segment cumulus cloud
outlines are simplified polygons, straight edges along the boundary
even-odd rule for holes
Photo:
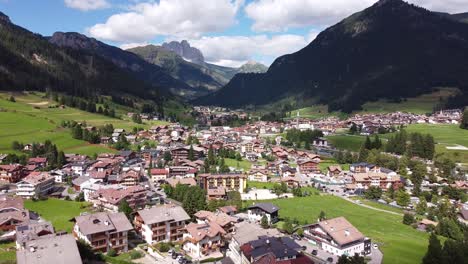
[[[102,9],[110,7],[110,3],[105,0],[65,0],[65,5],[68,7],[76,9],[83,11],[88,11],[93,10]]]
[[[329,0],[325,1],[321,0],[254,0],[245,7],[245,11],[248,17],[253,20],[252,29],[256,31],[268,31],[272,32],[285,31],[291,28],[297,28],[311,26],[320,26],[318,27],[328,26],[338,22],[348,16],[354,13],[364,9],[374,4],[378,0]],[[409,2],[426,8],[430,10],[448,12],[452,13],[468,11],[468,1],[464,0],[409,0]]]
[[[159,35],[170,36],[192,37],[193,38],[198,37],[205,33],[222,31],[235,24],[238,11],[243,4],[245,0],[161,0],[158,2],[151,2],[139,3],[131,7],[128,12],[116,14],[109,17],[105,23],[95,25],[88,29],[89,34],[100,39],[119,42],[138,42],[147,41]]]
[[[225,66],[237,67],[252,59],[255,56],[268,57],[272,59],[285,54],[294,53],[308,44],[307,35],[306,37],[299,35],[285,34],[269,37],[265,35],[249,36],[227,36],[203,37],[199,39],[189,40],[191,45],[201,50],[208,62]]]

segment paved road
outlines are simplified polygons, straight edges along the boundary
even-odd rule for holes
[[[403,216],[403,214],[378,208],[373,207],[365,204],[359,203],[357,203],[353,200],[343,196],[338,196],[348,201],[363,207],[374,210],[383,212],[400,216]]]

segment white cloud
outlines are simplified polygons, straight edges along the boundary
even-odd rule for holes
[[[354,13],[363,10],[378,1],[376,0],[278,0],[254,0],[245,7],[245,11],[248,17],[253,20],[252,29],[256,31],[268,31],[272,32],[285,31],[291,28],[296,28],[312,26],[317,26],[322,27],[331,25]],[[409,2],[426,8],[430,10],[454,13],[468,11],[468,0],[409,0]]]
[[[129,12],[112,15],[105,23],[95,25],[88,29],[89,34],[97,38],[111,41],[122,42],[138,42],[147,41],[159,35],[189,37],[193,38],[198,37],[205,33],[212,32],[218,32],[226,29],[236,23],[236,16],[239,9],[243,4],[245,0],[161,0],[158,2],[153,2],[139,3],[131,7]]]
[[[203,37],[199,39],[189,40],[191,45],[201,50],[208,62],[225,66],[237,67],[254,58],[255,56],[266,57],[273,59],[279,56],[295,52],[304,47],[309,43],[305,36],[286,34],[284,35],[278,35],[271,37],[265,35],[249,36],[227,36]]]
[[[142,42],[140,43],[128,43],[120,45],[119,48],[120,48],[124,50],[125,50],[137,47],[146,46],[150,44],[147,42]]]
[[[68,7],[76,9],[83,11],[88,11],[93,10],[102,9],[110,7],[110,3],[105,0],[65,0],[65,5]]]
[[[468,1],[466,0],[410,0],[409,2],[413,3],[420,6],[424,7],[430,10],[442,12],[454,13],[458,13],[467,12],[468,10]]]

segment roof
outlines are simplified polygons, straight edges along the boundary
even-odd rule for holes
[[[32,172],[22,180],[22,182],[26,182],[35,185],[45,181],[53,179],[53,180],[56,179],[47,172],[43,172],[35,171],[33,172]]]
[[[318,223],[321,228],[339,244],[342,245],[347,244],[359,240],[364,239],[364,235],[356,228],[349,222],[343,217],[336,218],[325,220]]]
[[[5,208],[10,208],[23,209],[24,207],[24,200],[20,197],[15,197],[4,196],[0,197],[0,211]]]
[[[219,187],[209,188],[207,190],[207,195],[210,196],[225,196],[226,194],[226,189],[222,186],[217,186]]]
[[[162,222],[171,221],[186,221],[190,219],[190,217],[181,206],[170,204],[166,204],[164,205],[160,205],[152,207],[148,209],[144,209],[137,212],[140,216],[144,222],[144,223],[148,225]]]
[[[154,168],[156,169],[151,169],[150,174],[153,175],[167,175],[169,174],[168,170],[164,169],[160,169]]]
[[[299,255],[298,251],[301,247],[289,237],[260,237],[259,239],[251,241],[241,246],[241,249],[245,255],[255,261],[259,259],[268,254],[270,254],[277,259],[292,258]]]
[[[250,209],[258,208],[270,214],[275,212],[279,211],[280,208],[277,206],[270,203],[258,203],[253,205],[247,208]]]
[[[191,223],[185,227],[188,233],[191,237],[191,242],[196,243],[202,240],[206,237],[212,238],[217,236],[219,235],[221,236],[226,234],[226,233],[223,228],[219,225],[213,222],[207,222],[209,223],[205,223],[199,224]]]
[[[223,212],[228,214],[229,213],[233,213],[237,212],[237,208],[235,206],[227,205],[229,206],[220,207],[219,210]]]
[[[196,213],[195,212],[195,217],[202,220],[207,220],[210,222],[214,222],[222,227],[232,223],[236,223],[237,222],[237,218],[230,216],[225,213],[221,212],[215,212],[215,213],[208,211],[203,210]]]
[[[51,223],[49,222],[39,222],[37,223],[30,223],[22,225],[17,226],[16,229],[16,239],[17,243],[21,245],[26,242],[33,240],[41,239],[40,238],[41,236],[55,233],[54,229]]]
[[[196,185],[196,183],[195,179],[191,178],[168,178],[170,179],[166,179],[167,183],[172,186],[174,187],[178,184],[180,184],[194,186]]]
[[[128,231],[134,229],[124,213],[118,213],[100,212],[97,213],[75,217],[75,221],[79,228],[81,233],[88,235],[107,231],[118,232]]]
[[[19,250],[16,252],[17,264],[48,264],[52,263],[61,264],[80,264],[82,263],[76,242],[73,236],[69,234],[56,236],[49,236],[36,240],[27,242],[24,250]]]

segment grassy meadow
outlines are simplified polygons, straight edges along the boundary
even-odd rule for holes
[[[39,214],[41,218],[51,222],[56,230],[62,230],[66,231],[70,233],[72,230],[73,224],[70,220],[79,215],[83,212],[89,211],[90,204],[83,202],[67,201],[53,198],[49,198],[48,200],[43,201],[39,201],[25,200],[24,204],[26,208]]]
[[[112,152],[116,151],[101,145],[92,145],[84,141],[73,139],[69,130],[59,127],[62,121],[74,120],[78,122],[85,122],[90,125],[97,126],[101,126],[107,124],[113,124],[115,128],[123,128],[130,130],[136,126],[147,128],[152,125],[160,124],[163,122],[151,122],[147,124],[138,125],[129,120],[113,118],[98,114],[89,113],[78,109],[67,107],[63,109],[59,108],[49,108],[49,106],[53,106],[57,104],[43,97],[41,93],[15,93],[14,95],[16,102],[9,102],[10,93],[0,93],[0,153],[8,153],[13,152],[11,148],[11,143],[16,140],[25,143],[42,142],[48,139],[58,146],[58,148],[68,153],[74,153],[91,155],[95,153]]]
[[[402,224],[402,217],[365,208],[334,196],[325,196],[313,195],[308,197],[284,199],[280,199],[269,201],[280,207],[280,217],[296,218],[302,223],[304,222],[311,223],[315,222],[322,209],[325,212],[328,218],[343,216],[349,221],[365,235],[371,238],[373,242],[379,244],[380,248],[384,252],[383,264],[390,264],[396,263],[403,264],[407,264],[420,263],[423,256],[427,249],[428,234],[416,230],[409,226]]]

